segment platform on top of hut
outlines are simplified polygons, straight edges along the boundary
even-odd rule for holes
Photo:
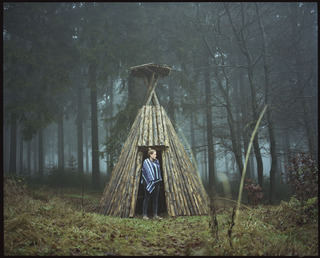
[[[170,74],[171,68],[166,65],[159,65],[151,63],[147,63],[149,64],[145,64],[137,66],[131,67],[130,70],[133,76],[138,77],[145,77],[149,78],[153,72],[154,73],[155,73],[162,77],[168,76]]]

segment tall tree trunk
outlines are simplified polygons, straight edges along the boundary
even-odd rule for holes
[[[78,88],[77,95],[77,118],[76,122],[77,126],[77,154],[78,172],[80,176],[81,174],[81,177],[84,173],[83,162],[83,114],[82,107],[83,103],[82,98],[82,91],[81,84]]]
[[[98,130],[97,109],[97,92],[96,77],[96,73],[97,65],[93,63],[94,64],[90,64],[89,71],[89,78],[91,105],[91,126],[92,148],[92,186],[95,190],[100,188],[100,181],[99,160],[99,153],[98,134]]]
[[[260,19],[259,8],[257,3],[255,3],[257,15],[257,18],[260,30],[262,34],[262,50],[264,70],[265,80],[265,103],[269,106],[267,110],[268,131],[269,135],[270,145],[271,163],[270,176],[270,189],[269,202],[274,204],[275,198],[275,177],[277,170],[277,165],[276,144],[276,140],[275,138],[273,122],[271,110],[272,110],[270,100],[270,90],[271,86],[269,77],[270,73],[269,64],[267,42],[267,38],[265,30],[263,25]]]
[[[4,141],[3,147],[3,151],[4,167],[4,173],[8,174],[9,170],[9,168],[10,152],[7,150],[10,150],[10,136],[9,127],[7,125],[3,124],[3,143]]]
[[[114,82],[112,78],[110,76],[110,85],[111,86],[107,87],[106,97],[107,97],[106,101],[107,105],[107,117],[105,118],[112,118],[113,116],[113,98],[114,100],[113,91],[113,84]],[[114,157],[114,153],[113,152],[109,152],[108,154],[107,152],[107,181],[111,176],[111,174],[114,166],[113,161]],[[110,138],[110,131],[112,127],[112,123],[110,120],[106,127],[106,138],[107,140],[109,136]]]
[[[10,125],[10,156],[9,169],[9,173],[12,174],[16,174],[17,170],[16,172],[17,151],[17,123],[15,117],[14,119],[13,117],[12,122]]]
[[[244,78],[244,74],[243,72],[239,70],[238,75],[238,81],[239,81],[238,85],[238,89],[239,93],[238,95],[241,100],[241,102],[239,99],[240,105],[240,110],[242,114],[242,125],[243,131],[242,135],[244,150],[244,155],[246,155],[248,149],[250,138],[249,134],[248,133],[249,129],[247,126],[249,122],[248,109],[246,99]],[[252,150],[250,150],[250,161],[247,165],[247,172],[249,176],[250,174],[250,178],[254,178],[254,170],[252,164]],[[238,53],[238,62],[240,65],[240,56]]]
[[[241,138],[240,133],[239,134],[240,130],[241,129],[237,128],[237,123],[238,122],[234,121],[232,110],[232,104],[230,100],[229,80],[224,70],[223,70],[225,82],[224,84],[220,78],[218,71],[215,68],[215,76],[218,86],[219,89],[221,93],[224,97],[226,110],[227,112],[227,120],[230,132],[231,139],[232,145],[232,151],[234,152],[235,158],[239,171],[240,178],[241,177],[243,170],[242,152],[240,140],[239,139]],[[224,89],[224,85],[225,83],[225,88]],[[214,57],[214,55],[211,56]]]
[[[254,81],[253,70],[254,63],[251,55],[245,43],[246,41],[242,31],[237,29],[231,17],[228,6],[227,4],[224,4],[231,25],[238,44],[241,51],[244,55],[247,61],[247,72],[251,94],[252,117],[251,130],[254,131],[255,124],[258,119],[258,107],[256,97],[256,85]],[[258,139],[260,138],[257,132],[253,142],[253,146],[257,164],[258,182],[261,187],[263,186],[263,163]],[[244,20],[244,7],[241,2],[241,13],[243,22],[242,27],[245,27]]]
[[[207,184],[208,180],[208,170],[207,153],[208,153],[206,149],[204,149],[203,152],[203,159],[204,163],[203,161],[204,167],[203,166],[204,173],[204,179]],[[204,141],[203,143],[204,147],[206,145],[206,141],[205,140],[207,135],[206,134],[205,117],[205,113],[207,112],[203,112],[203,124],[204,124],[202,132]],[[207,189],[208,191],[209,193],[209,188]]]
[[[31,173],[31,143],[30,139],[27,143],[27,169],[29,176]]]
[[[63,169],[61,170],[63,171],[65,167],[64,152],[64,138],[63,121],[63,116],[61,113],[61,117],[58,122],[58,165],[59,169]]]
[[[88,125],[87,127],[85,122],[85,146],[86,154],[85,152],[86,160],[86,172],[88,175],[89,171],[89,149],[88,142],[89,144],[88,133]]]
[[[268,130],[270,142],[271,165],[270,172],[270,192],[269,201],[270,203],[274,203],[275,201],[275,178],[277,171],[277,162],[276,145],[276,141],[274,131],[274,125],[272,117],[271,111],[268,107],[267,114],[268,126]],[[271,85],[267,86],[266,84],[266,87],[268,87]]]
[[[195,158],[196,152],[194,150],[195,144],[196,146],[195,135],[195,126],[194,128],[195,120],[195,115],[196,114],[192,113],[190,119],[190,126],[191,142],[190,151],[191,159],[195,167],[196,165],[196,156]]]
[[[284,160],[285,164],[285,167],[291,165],[290,162],[291,164],[291,157],[290,140],[290,131],[287,129],[286,128],[284,139],[284,148],[285,156]],[[285,174],[286,182],[288,182],[287,173]]]
[[[54,141],[55,137],[54,136],[51,142],[51,155],[52,165],[56,164],[55,163],[55,154],[58,153],[54,150],[56,150],[55,147],[55,139]],[[54,133],[55,135],[55,132]]]
[[[229,170],[229,162],[227,157],[228,155],[226,147],[224,150],[225,165],[225,171],[227,175],[230,171]]]
[[[241,145],[239,140],[240,136],[240,131],[238,127],[237,129],[237,124],[234,120],[232,111],[232,107],[229,95],[229,81],[228,77],[223,67],[219,72],[217,68],[214,68],[214,74],[220,91],[224,98],[226,104],[225,104],[227,111],[227,120],[229,127],[231,136],[232,146],[235,157],[239,170],[240,177],[242,175],[243,167],[242,156]],[[212,56],[210,57],[214,60],[216,67],[218,64],[216,61],[216,54],[212,50],[204,33],[201,33],[208,53]],[[222,82],[220,76],[220,72],[224,73],[224,78],[225,82]],[[215,48],[220,49],[219,43]],[[222,66],[224,65],[224,61],[222,57]],[[200,27],[203,32],[203,30],[200,21]],[[226,85],[224,90],[224,84]],[[204,65],[207,66],[206,62]],[[206,92],[206,97],[208,94]],[[198,11],[198,5],[197,8]]]
[[[291,40],[293,45],[293,49],[296,51],[295,56],[294,65],[295,63],[296,72],[297,86],[302,88],[306,83],[306,71],[302,52],[304,47],[305,47],[301,41],[301,29],[305,26],[304,21],[300,21],[295,17],[299,17],[299,3],[290,3],[291,13],[291,25],[292,29]],[[314,159],[318,159],[316,143],[318,139],[317,140],[316,128],[314,128],[312,120],[310,116],[310,109],[309,104],[305,98],[302,98],[301,100],[305,130],[310,154]],[[305,91],[303,91],[302,95],[305,96]]]
[[[235,123],[233,119],[232,112],[230,107],[227,103],[227,111],[228,115],[227,120],[229,127],[231,137],[232,147],[235,156],[235,160],[239,170],[239,173],[240,177],[242,176],[243,168],[244,167],[242,159],[242,154],[241,147],[240,143],[236,134]]]
[[[19,138],[19,174],[24,174],[23,156],[23,149],[24,147],[22,134],[20,129]]]
[[[34,149],[33,156],[33,172],[34,170],[33,174],[36,175],[38,174],[38,137],[36,137],[37,135],[33,138],[33,151]]]
[[[310,104],[304,99],[302,101],[303,113],[303,117],[305,128],[308,144],[309,151],[312,158],[316,160],[317,158],[317,148],[316,146],[317,142],[316,129],[313,127],[312,118],[310,114],[311,110],[310,108]]]
[[[252,109],[253,113],[251,126],[252,132],[253,132],[255,125],[255,124],[258,119],[258,112],[257,114],[258,107],[257,105],[255,83],[253,77],[253,67],[252,60],[249,53],[247,52],[248,67],[247,72],[248,70],[249,83],[251,91],[251,101]],[[253,140],[253,146],[256,159],[258,176],[258,182],[261,187],[263,187],[263,164],[262,157],[259,144],[259,137],[258,132],[257,132]]]
[[[40,179],[42,179],[44,174],[44,158],[43,141],[43,130],[41,127],[38,132],[38,174]]]
[[[211,93],[210,72],[209,68],[207,68],[206,67],[204,76],[205,82],[206,105],[206,113],[207,135],[208,152],[209,176],[209,193],[211,198],[213,194],[214,193],[215,181],[215,156],[213,143],[213,139],[212,118],[212,112]]]

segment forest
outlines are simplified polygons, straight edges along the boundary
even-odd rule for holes
[[[300,255],[318,255],[318,7],[317,2],[52,2],[3,2],[3,157],[4,221],[4,255]],[[161,222],[109,217],[96,213],[104,187],[108,183],[138,111],[144,104],[147,90],[142,80],[131,75],[130,67],[149,63],[171,67],[171,74],[159,80],[155,90],[160,104],[165,110],[204,186],[212,198],[207,216],[166,217]],[[238,220],[234,221],[235,206],[240,195],[241,205]],[[238,194],[244,177],[243,196]]]

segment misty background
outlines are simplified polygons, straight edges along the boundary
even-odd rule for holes
[[[142,80],[132,77],[129,72],[130,67],[148,63],[165,64],[172,68],[170,75],[159,80],[156,92],[160,103],[166,110],[191,160],[196,167],[206,188],[213,187],[223,195],[228,184],[232,195],[237,193],[246,153],[252,132],[263,108],[268,105],[267,111],[261,122],[252,147],[245,177],[254,179],[264,190],[267,200],[286,199],[290,193],[286,185],[286,167],[294,156],[301,153],[309,153],[318,163],[318,16],[316,3],[308,2],[278,3],[274,2],[240,3],[235,2],[135,3],[114,2],[18,3],[3,3],[3,164],[4,174],[24,175],[40,181],[55,170],[64,175],[71,171],[80,178],[84,175],[88,176],[92,189],[102,189],[108,180],[139,108],[144,104],[144,98],[147,92]]]

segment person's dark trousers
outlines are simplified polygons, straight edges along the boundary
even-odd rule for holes
[[[153,215],[154,216],[156,216],[158,212],[158,199],[160,187],[160,182],[157,182],[155,185],[155,189],[153,190],[151,194],[146,190],[146,186],[144,189],[144,193],[143,210],[142,214],[143,216],[147,216],[148,205],[150,198],[152,199]]]

